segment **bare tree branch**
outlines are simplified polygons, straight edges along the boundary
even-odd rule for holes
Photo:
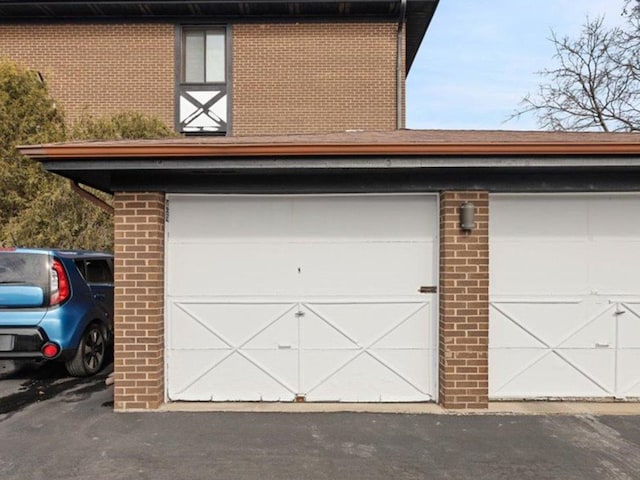
[[[607,28],[602,16],[591,21],[588,17],[578,38],[561,37],[552,31],[550,40],[555,50],[553,58],[557,66],[537,72],[544,79],[534,94],[526,94],[519,107],[508,119],[518,118],[529,113],[536,114],[540,128],[548,130],[607,131],[640,131],[640,0],[627,0],[623,14],[628,20],[624,27]]]

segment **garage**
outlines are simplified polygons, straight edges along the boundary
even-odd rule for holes
[[[640,247],[640,197],[636,194],[588,194],[537,195],[492,195],[490,203],[490,287],[489,396],[494,399],[570,398],[627,398],[640,397]]]
[[[166,387],[168,400],[203,401],[292,401],[411,402],[436,400],[437,358],[437,298],[434,288],[422,289],[437,286],[438,216],[436,195],[204,195],[176,194],[167,196],[166,253]]]

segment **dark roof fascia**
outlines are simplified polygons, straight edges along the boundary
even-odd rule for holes
[[[234,24],[259,24],[263,23],[276,24],[299,23],[303,21],[307,23],[387,23],[391,20],[385,17],[364,15],[356,17],[309,16],[305,17],[301,16],[272,16],[250,17],[239,15],[220,15],[215,18],[171,15],[163,16],[158,15],[151,18],[138,18],[129,16],[115,17],[62,17],[53,19],[42,17],[31,18],[28,22],[23,19],[6,19],[0,18],[0,25],[31,25],[35,24],[46,25],[57,25],[68,24],[72,25],[125,24],[160,24],[213,25]]]
[[[150,191],[216,193],[285,193],[324,192],[329,193],[398,191],[436,191],[455,188],[464,189],[484,189],[495,192],[508,191],[640,191],[640,157],[616,156],[580,156],[568,157],[546,156],[482,157],[413,157],[409,158],[367,157],[354,159],[349,157],[279,158],[250,157],[227,159],[189,158],[171,159],[101,159],[41,160],[45,169],[76,181],[107,192],[124,191]]]
[[[273,170],[232,172],[176,172],[134,171],[113,173],[108,179],[109,189],[102,189],[111,193],[151,191],[175,193],[228,194],[292,194],[315,193],[397,193],[410,192],[433,193],[446,190],[484,190],[494,193],[517,192],[535,193],[616,192],[640,192],[640,169],[565,169],[561,168],[516,170],[506,168],[494,169],[443,169],[352,170],[328,170],[311,172],[288,170]],[[77,181],[99,188],[101,185],[91,185],[89,181],[96,180],[95,176],[87,176],[87,183],[81,179]]]
[[[44,5],[48,6],[59,5],[105,5],[109,4],[120,5],[137,5],[142,3],[152,5],[209,4],[215,5],[218,4],[271,4],[294,3],[298,4],[329,3],[341,4],[352,3],[389,3],[391,0],[296,0],[289,2],[285,0],[90,0],[86,1],[82,0],[0,0],[0,6],[5,5]],[[409,2],[418,0],[408,0]]]
[[[227,189],[269,189],[269,182],[278,183],[280,177],[294,178],[319,190],[332,188],[332,184],[355,189],[384,189],[384,178],[405,179],[388,187],[403,190],[417,184],[406,177],[424,178],[419,188],[448,187],[502,189],[507,185],[529,185],[533,188],[598,190],[605,191],[640,190],[640,137],[633,134],[477,131],[421,131],[402,130],[386,132],[337,132],[325,134],[243,137],[195,138],[76,142],[18,147],[21,153],[44,164],[46,170],[105,191],[159,189],[163,191],[189,191],[190,186],[199,191],[209,188],[214,191],[223,183]],[[340,180],[342,174],[355,181],[350,187]],[[280,189],[297,188],[293,183],[283,183]]]
[[[409,1],[407,5],[406,20],[406,74],[410,71],[412,65],[423,39],[434,16],[439,2],[439,0],[434,0],[430,2],[413,2]]]

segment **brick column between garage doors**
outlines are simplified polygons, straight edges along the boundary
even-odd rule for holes
[[[440,193],[440,256],[439,373],[439,402],[446,408],[458,409],[471,408],[488,408],[488,325],[489,253],[488,236],[489,214],[489,197],[487,192],[457,192],[449,191]],[[467,233],[460,228],[460,206],[467,201],[475,204],[475,228]]]
[[[164,400],[164,255],[165,199],[163,193],[116,193],[114,199],[115,239],[114,243],[115,257],[115,374],[114,409],[120,411],[157,408]]]

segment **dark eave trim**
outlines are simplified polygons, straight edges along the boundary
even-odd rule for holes
[[[224,193],[274,193],[396,191],[438,191],[444,189],[486,189],[490,191],[640,191],[640,142],[593,141],[589,142],[513,141],[489,143],[474,142],[460,143],[365,143],[324,143],[310,139],[305,143],[255,143],[237,138],[208,143],[172,139],[153,141],[91,142],[18,147],[21,153],[41,162],[46,170],[104,191],[146,191]]]
[[[529,168],[525,169],[495,168],[381,169],[363,169],[330,169],[318,171],[305,171],[289,169],[277,170],[272,169],[239,171],[191,171],[151,170],[104,172],[90,172],[68,171],[66,175],[73,176],[80,182],[111,192],[131,192],[154,191],[172,193],[232,194],[366,193],[393,192],[436,192],[444,190],[487,190],[493,192],[640,192],[640,168]]]
[[[289,1],[285,0],[181,0],[92,0],[88,1],[66,0],[0,0],[0,6],[57,6],[64,5],[68,6],[77,5],[136,5],[140,4],[161,5],[177,5],[175,6],[194,4],[206,5],[253,4],[281,4],[285,3],[298,4],[330,3],[337,4],[360,3],[392,3],[394,0],[293,0]],[[409,0],[409,3],[413,3],[413,0]],[[421,0],[428,2],[433,0]]]

